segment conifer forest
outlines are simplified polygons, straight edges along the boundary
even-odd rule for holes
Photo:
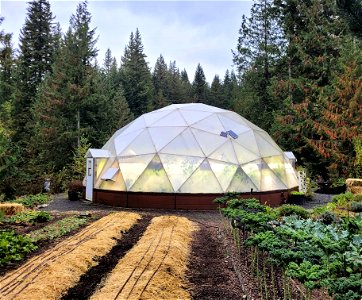
[[[254,0],[250,15],[241,18],[236,43],[230,46],[230,60],[235,70],[227,70],[223,76],[216,75],[211,82],[207,82],[202,66],[198,63],[193,74],[189,74],[175,61],[167,62],[161,54],[154,66],[150,65],[142,41],[142,33],[136,28],[114,56],[109,48],[104,57],[98,57],[97,37],[103,33],[92,27],[92,17],[85,2],[80,2],[70,18],[68,30],[62,31],[53,14],[48,0],[35,0],[28,3],[26,16],[19,38],[19,49],[14,48],[13,33],[4,31],[1,27],[8,20],[0,19],[0,194],[4,200],[20,195],[40,192],[45,178],[51,178],[53,192],[63,191],[70,180],[84,178],[84,154],[89,147],[101,148],[114,132],[142,114],[175,103],[199,102],[234,111],[268,132],[284,151],[293,151],[299,165],[305,168],[311,178],[321,177],[333,183],[351,177],[362,178],[362,0]]]

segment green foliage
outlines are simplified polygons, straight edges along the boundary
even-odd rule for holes
[[[193,101],[196,102],[207,103],[209,95],[209,89],[204,72],[200,64],[198,64],[198,65],[195,72],[194,80],[192,84],[193,94]]]
[[[310,289],[314,289],[320,287],[322,279],[327,275],[327,270],[323,268],[323,266],[317,264],[313,264],[308,261],[303,261],[300,265],[293,262],[289,263],[287,270],[287,275],[291,277],[295,278],[305,285],[306,288]]]
[[[36,243],[40,241],[47,240],[51,240],[62,236],[72,231],[73,231],[86,224],[89,220],[75,216],[70,216],[72,217],[67,217],[61,220],[37,230],[33,231],[27,235],[31,240],[32,242]]]
[[[362,293],[362,276],[360,272],[356,274],[352,274],[347,277],[341,277],[329,280],[328,285],[329,285],[328,290],[331,296],[333,295],[335,300],[360,300]]]
[[[49,201],[50,197],[48,194],[38,194],[34,195],[27,195],[20,197],[13,201],[13,202],[21,204],[25,206],[25,207],[32,208],[38,205],[47,203]]]
[[[52,219],[52,217],[48,212],[44,211],[40,211],[26,210],[26,211],[19,213],[8,218],[6,220],[7,223],[25,224],[29,224],[33,225],[37,223],[43,223],[48,221]]]
[[[353,141],[353,146],[355,154],[355,159],[353,164],[353,168],[351,172],[353,177],[358,178],[362,178],[362,138],[355,138]]]
[[[283,205],[277,209],[280,216],[288,216],[295,215],[301,217],[301,218],[306,219],[308,218],[310,214],[307,210],[300,206],[294,205],[287,204]]]
[[[358,202],[354,201],[350,204],[350,210],[354,212],[362,212],[362,202]]]
[[[0,267],[14,261],[19,261],[23,259],[27,253],[29,253],[37,249],[37,248],[33,243],[29,237],[15,234],[13,231],[0,231]]]
[[[333,196],[332,201],[338,205],[342,206],[352,202],[353,201],[355,197],[353,193],[349,192],[347,192],[345,193]]]
[[[320,215],[317,220],[326,225],[331,225],[329,224],[337,223],[339,220],[336,214],[332,212],[327,210],[320,214]]]

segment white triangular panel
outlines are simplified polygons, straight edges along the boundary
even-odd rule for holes
[[[191,175],[199,166],[205,158],[186,156],[176,155],[160,154],[160,158],[169,179],[172,184],[174,191],[178,191],[180,187]]]
[[[287,187],[277,176],[274,172],[267,167],[266,167],[261,170],[261,191],[281,190],[287,189]]]
[[[282,181],[285,186],[288,186],[288,181],[286,172],[284,156],[280,155],[279,156],[275,156],[269,157],[264,158],[264,160],[267,164],[270,170]]]
[[[129,145],[129,146],[124,149],[119,155],[122,156],[130,156],[147,154],[151,154],[156,152],[156,150],[153,144],[153,142],[148,130],[145,130],[137,136]]]
[[[230,184],[226,190],[226,192],[238,192],[242,193],[253,192],[251,191],[256,192],[259,190],[252,181],[245,173],[240,167],[239,167],[236,171],[230,183]]]
[[[127,190],[130,190],[132,186],[146,168],[152,159],[155,155],[153,154],[149,154],[147,155],[143,155],[131,157],[119,157],[118,161],[121,172],[124,179]]]
[[[211,112],[196,111],[190,110],[180,110],[180,112],[186,121],[188,125],[191,125],[206,118],[212,114]]]
[[[172,126],[170,127],[176,126],[180,127],[184,126],[184,127],[188,126],[186,122],[178,110],[174,110],[176,111],[171,112],[162,118],[152,123],[152,126],[159,127],[167,126],[168,127]]]
[[[205,132],[200,130],[194,129],[192,129],[192,133],[193,133],[196,140],[201,147],[202,150],[206,157],[207,156],[209,155],[224,143],[225,143],[226,139],[226,138],[220,136],[215,134]]]
[[[223,190],[223,192],[226,192],[228,187],[229,186],[232,179],[233,178],[238,167],[237,165],[225,163],[226,162],[215,161],[211,159],[208,159],[211,168],[221,186]]]
[[[257,190],[257,191],[261,191],[261,167],[263,163],[262,160],[257,160],[241,166],[241,168],[247,176],[248,176],[255,186]]]
[[[250,131],[240,134],[238,138],[234,140],[234,142],[239,144],[245,148],[246,148],[251,152],[258,156],[260,156],[259,148],[254,135],[253,131]]]
[[[160,149],[160,153],[170,154],[185,155],[203,157],[204,155],[199,145],[190,129],[191,128],[188,128],[185,130],[168,144],[161,150]]]
[[[239,164],[245,164],[255,160],[260,159],[260,155],[254,153],[248,150],[244,147],[237,143],[233,141],[232,143],[238,160]]]
[[[226,131],[231,130],[237,134],[239,135],[248,131],[250,131],[252,130],[248,127],[242,124],[236,122],[231,119],[220,114],[219,117],[220,120],[222,124]]]
[[[114,148],[115,146],[116,155],[119,155],[141,132],[145,130],[146,129],[139,129],[135,131],[128,134],[124,134],[117,136],[114,140]]]
[[[227,139],[225,139],[225,143],[223,144],[207,157],[216,160],[223,161],[228,163],[237,164],[239,163],[234,150],[231,140]]]
[[[168,110],[164,110],[162,111],[159,110],[145,114],[142,116],[145,122],[146,126],[151,126],[151,125],[159,120],[172,112],[173,111]]]
[[[279,149],[274,147],[274,144],[272,144],[268,141],[265,140],[258,132],[254,131],[255,138],[258,145],[261,157],[267,157],[272,156],[283,155],[283,152]]]
[[[193,124],[190,126],[193,128],[220,135],[221,131],[225,131],[227,129],[223,127],[223,126],[216,114],[214,114]]]
[[[120,133],[119,131],[118,136],[122,134],[123,135],[127,135],[133,132],[136,132],[145,128],[146,124],[143,117],[140,117],[130,123],[125,130],[120,130]]]
[[[169,143],[185,129],[184,127],[152,127],[148,128],[150,134],[152,138],[153,143],[155,146],[157,151],[159,151],[165,146]]]

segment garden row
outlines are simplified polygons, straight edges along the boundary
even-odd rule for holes
[[[232,194],[215,200],[220,203],[226,204],[226,207],[221,209],[222,213],[231,220],[232,233],[243,259],[257,279],[262,299],[296,299],[311,299],[313,294],[319,294],[327,293],[335,299],[361,300],[362,294],[362,220],[360,214],[350,211],[351,203],[361,203],[362,197],[347,193],[335,197],[331,203],[324,207],[317,208],[313,211],[308,211],[299,206],[285,205],[275,209],[262,205],[255,199],[240,200]],[[329,297],[325,294],[322,298]]]

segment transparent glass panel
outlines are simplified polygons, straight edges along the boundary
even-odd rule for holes
[[[150,154],[148,155],[143,155],[131,157],[120,157],[118,158],[120,170],[121,170],[125,183],[127,190],[129,190],[138,178],[143,172],[146,168],[154,156],[154,154]]]
[[[131,188],[131,191],[152,192],[173,192],[173,189],[170,180],[169,180],[160,160],[160,158],[156,155],[138,179]]]
[[[251,192],[251,188],[255,192],[259,190],[251,180],[240,167],[236,170],[235,174],[232,179],[230,184],[226,190],[228,192],[241,192],[245,193],[247,192]]]
[[[224,143],[225,143],[225,138],[220,136],[218,132],[218,134],[207,133],[207,132],[195,129],[192,129],[192,133],[193,133],[196,140],[201,147],[202,150],[206,157],[207,156],[209,155]]]
[[[256,191],[261,191],[261,168],[263,163],[262,160],[257,160],[241,166],[242,169],[245,173],[250,179],[252,181],[256,188]]]
[[[185,130],[161,150],[160,153],[174,154],[185,155],[196,156],[203,157],[204,155],[201,148],[200,147],[190,129],[191,128],[188,128]]]
[[[211,168],[221,186],[223,190],[223,192],[226,192],[228,187],[229,186],[232,179],[233,178],[238,167],[237,165],[230,164],[212,160],[208,159]]]
[[[192,127],[198,129],[208,132],[213,133],[219,135],[221,131],[225,131],[226,130],[223,126],[216,114],[214,114],[193,124]]]
[[[211,112],[195,111],[180,109],[180,112],[188,124],[189,125],[195,124],[194,123],[206,118],[212,114]]]
[[[285,166],[285,161],[283,156],[274,156],[272,157],[268,157],[264,158],[264,160],[267,164],[268,166],[276,175],[283,183],[286,186],[288,186],[288,182],[287,177]]]
[[[233,141],[239,144],[253,153],[258,156],[260,156],[259,148],[254,135],[253,131],[247,131],[247,132],[240,134],[238,139],[237,139]]]
[[[263,157],[274,156],[281,155],[284,153],[279,149],[274,147],[274,145],[267,141],[262,137],[260,136],[258,132],[255,131],[254,133],[255,135],[256,141],[259,147],[260,155]]]
[[[144,120],[143,116],[140,116],[140,117],[130,123],[125,130],[122,131],[122,128],[118,134],[126,135],[132,132],[139,131],[137,130],[144,129],[146,126],[146,124]]]
[[[128,147],[127,147],[118,155],[123,156],[129,156],[147,154],[155,153],[156,151],[155,146],[154,148],[153,142],[149,133],[147,129],[146,129],[141,133],[130,143]]]
[[[232,130],[234,132],[239,135],[240,134],[251,130],[250,128],[242,124],[220,114],[219,117],[220,120],[223,125],[224,128],[228,131],[228,130]]]
[[[217,179],[212,171],[208,162],[204,160],[199,167],[191,176],[181,187],[179,192],[186,193],[222,193],[223,191]]]
[[[114,139],[114,144],[116,152],[116,155],[118,155],[135,139],[141,132],[145,130],[146,129],[139,129],[139,130],[132,132],[128,134],[122,134],[118,136]]]
[[[274,190],[287,189],[286,185],[282,183],[280,179],[276,176],[276,174],[269,169],[266,164],[265,164],[263,168],[261,170],[261,191],[267,191]]]
[[[149,126],[151,125],[162,118],[171,113],[171,110],[165,110],[159,111],[161,110],[157,110],[143,115],[143,117],[147,126]]]
[[[237,164],[239,163],[234,150],[231,140],[227,139],[226,138],[226,142],[218,148],[211,154],[208,157],[213,159],[216,160]]]
[[[232,142],[239,164],[245,164],[255,160],[260,159],[260,156],[256,154],[251,152],[244,147],[239,144],[235,142]]]
[[[152,128],[148,128],[150,134],[157,151],[159,151],[165,146],[169,143],[178,135],[183,131],[185,130],[185,127],[150,127]]]
[[[161,126],[159,127],[165,126],[169,127],[174,126],[188,126],[186,122],[180,113],[179,110],[176,110],[170,113],[153,123],[152,122],[152,126],[156,126],[154,127]]]
[[[160,158],[168,177],[172,184],[174,191],[178,191],[180,187],[191,175],[200,165],[204,158],[198,157],[184,156],[176,155],[160,154]]]

